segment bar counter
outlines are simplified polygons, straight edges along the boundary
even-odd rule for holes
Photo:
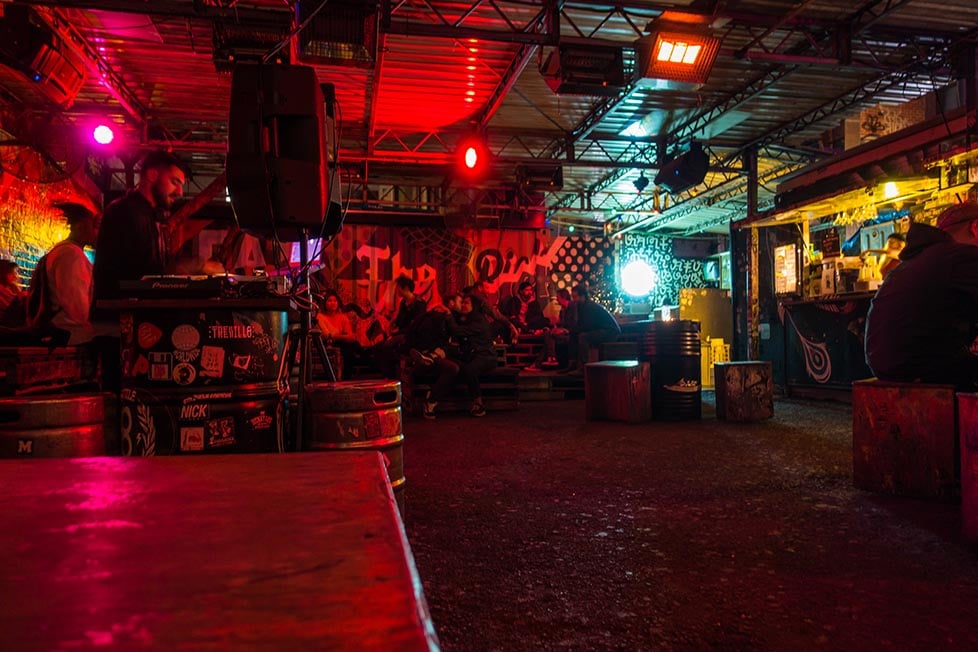
[[[233,455],[169,457],[0,460],[0,489],[8,506],[0,516],[0,584],[4,604],[0,614],[0,637],[6,650],[104,649],[197,650],[430,650],[439,648],[380,454],[371,451],[272,455]]]
[[[807,394],[811,390],[850,391],[853,381],[873,377],[865,362],[863,348],[866,315],[875,292],[860,292],[801,299],[781,298],[780,305],[785,331],[785,382],[787,394]]]

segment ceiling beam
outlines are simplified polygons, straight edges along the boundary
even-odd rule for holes
[[[78,56],[82,59],[91,73],[102,81],[105,88],[119,103],[138,125],[145,126],[150,117],[150,111],[130,88],[126,84],[120,75],[115,72],[110,65],[73,25],[56,9],[39,8],[37,12],[39,17],[46,22],[49,28],[61,37],[63,42]]]
[[[15,0],[15,3],[36,6],[45,6],[64,9],[84,9],[133,14],[183,18],[222,19],[235,23],[266,24],[272,19],[282,22],[286,25],[291,21],[292,13],[288,5],[283,2],[281,7],[254,8],[245,6],[228,8],[209,5],[193,0],[156,0],[140,2],[132,0]]]

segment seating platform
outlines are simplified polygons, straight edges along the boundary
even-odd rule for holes
[[[52,348],[33,346],[29,347],[0,347],[0,396],[11,396],[57,392],[76,388],[93,381],[95,373],[93,362],[85,357],[81,349],[74,347],[58,347]]]
[[[479,378],[484,404],[487,411],[515,410],[519,407],[520,397],[520,370],[512,367],[498,367]],[[430,391],[434,378],[430,376],[415,377],[406,369],[402,383],[402,408],[405,413],[421,416],[423,409],[423,401]],[[471,408],[472,401],[465,385],[459,381],[454,386],[451,396],[438,402],[438,412],[467,411]]]
[[[543,350],[544,340],[544,335],[537,335],[521,334],[516,342],[510,344],[505,347],[505,363],[507,367],[522,368],[528,366],[534,362]]]

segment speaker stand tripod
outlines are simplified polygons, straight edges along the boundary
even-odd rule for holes
[[[307,228],[300,231],[300,278],[295,280],[301,290],[301,304],[299,310],[300,318],[298,327],[291,329],[288,334],[283,356],[283,360],[290,372],[295,366],[295,358],[298,354],[297,416],[296,420],[295,448],[297,452],[302,450],[305,421],[304,417],[305,407],[306,385],[312,381],[313,369],[311,355],[314,348],[320,359],[328,382],[336,382],[336,376],[332,368],[320,329],[312,325],[312,297],[308,259],[308,251],[309,233]]]

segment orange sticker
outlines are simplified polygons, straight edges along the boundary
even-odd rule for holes
[[[162,331],[155,325],[147,322],[143,322],[138,327],[137,341],[140,348],[144,349],[148,349],[155,345],[160,339],[162,335]]]

